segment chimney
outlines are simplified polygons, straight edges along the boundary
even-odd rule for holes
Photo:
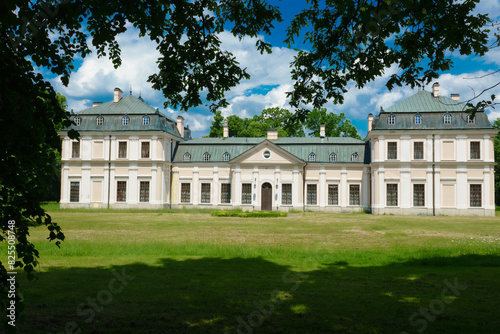
[[[320,125],[320,137],[323,138],[325,137],[325,124],[323,123],[321,124]]]
[[[114,102],[116,103],[120,101],[122,97],[123,91],[119,88],[115,88],[114,91]]]
[[[437,82],[435,82],[432,87],[433,91],[433,93],[432,93],[434,98],[438,98],[439,96],[439,83]]]
[[[93,107],[95,107],[99,105],[103,104],[103,102],[93,102]]]
[[[229,134],[229,130],[227,118],[225,121],[224,119],[223,132],[223,138],[228,138]]]
[[[369,114],[368,115],[368,131],[369,133],[372,129],[373,123],[373,114],[371,113]]]
[[[451,94],[451,99],[454,101],[459,102],[460,98],[459,99],[460,95],[458,94]]]
[[[278,130],[272,129],[268,129],[267,132],[267,139],[270,140],[274,140],[278,139]]]
[[[182,116],[178,116],[177,119],[177,125],[176,123],[177,129],[181,137],[184,138],[184,118]]]

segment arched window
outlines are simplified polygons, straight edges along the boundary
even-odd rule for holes
[[[184,161],[191,161],[191,157],[190,153],[185,153],[183,157],[184,159]]]
[[[351,156],[351,161],[353,162],[357,162],[359,158],[359,155],[357,153],[353,153]]]
[[[81,117],[75,117],[74,120],[74,122],[76,126],[80,126],[81,122]]]
[[[227,152],[226,151],[223,155],[223,161],[229,161],[230,159],[230,154]]]
[[[414,124],[421,124],[421,117],[420,115],[416,115],[414,118]]]
[[[467,119],[467,123],[470,124],[474,124],[475,122],[475,116],[473,119],[470,114],[469,116],[468,114]]]
[[[337,155],[335,153],[331,153],[329,156],[329,161],[332,162],[336,162],[337,160]]]
[[[128,116],[124,116],[122,119],[122,125],[124,126],[128,126],[129,124],[129,118]]]
[[[150,118],[148,117],[150,116],[144,116],[143,119],[143,125],[149,125]]]
[[[445,114],[444,117],[444,124],[451,124],[451,122],[452,118],[450,114]]]
[[[308,157],[308,160],[311,161],[316,161],[316,157],[315,153],[310,153]]]
[[[207,152],[206,151],[203,155],[203,161],[210,161],[210,154]]]
[[[96,120],[96,124],[99,126],[102,126],[104,121],[104,118],[102,116],[98,116]]]
[[[395,123],[395,116],[393,115],[389,115],[388,118],[388,124],[390,125],[394,125]]]

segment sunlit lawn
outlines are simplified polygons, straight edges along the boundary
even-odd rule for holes
[[[500,217],[409,217],[356,214],[292,214],[285,218],[229,218],[213,217],[206,213],[167,212],[69,212],[57,210],[50,214],[63,228],[66,238],[60,250],[46,240],[48,231],[41,227],[32,230],[31,235],[41,254],[38,280],[34,282],[21,281],[26,304],[26,321],[22,328],[25,333],[51,332],[114,333],[398,333],[500,333]]]

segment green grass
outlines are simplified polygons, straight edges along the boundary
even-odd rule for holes
[[[47,231],[43,227],[33,228],[31,238],[41,253],[38,281],[30,282],[19,276],[26,304],[26,322],[20,327],[23,333],[62,333],[69,322],[85,333],[387,333],[417,333],[425,328],[426,333],[499,333],[498,304],[500,296],[500,219],[495,217],[412,217],[347,214],[306,213],[274,218],[215,217],[208,212],[119,211],[61,210],[50,211],[52,218],[61,225],[66,236],[61,249],[46,241]],[[111,293],[109,287],[114,277],[113,270],[134,276],[120,292]],[[445,282],[454,282],[463,287],[455,296]],[[425,316],[413,313],[429,307],[437,313]],[[99,298],[106,303],[89,308],[88,302]]]

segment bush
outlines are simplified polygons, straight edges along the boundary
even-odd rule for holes
[[[223,217],[287,217],[287,213],[286,212],[274,211],[251,211],[243,212],[239,210],[232,210],[228,211],[215,211],[211,213],[212,216]]]

